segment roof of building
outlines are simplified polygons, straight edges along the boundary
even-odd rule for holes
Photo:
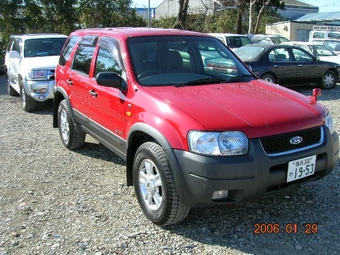
[[[284,1],[286,8],[287,6],[294,7],[311,8],[315,9],[319,9],[319,8],[313,5],[308,4],[300,1],[294,0],[283,0],[283,3]]]
[[[329,21],[333,21],[337,20],[340,21],[340,12],[326,12],[324,13],[310,13],[303,16],[297,19],[295,19],[295,21],[302,22],[310,22]]]

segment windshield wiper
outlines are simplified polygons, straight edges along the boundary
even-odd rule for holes
[[[228,81],[228,82],[232,82],[239,81],[245,78],[253,78],[253,76],[249,74],[243,74],[241,75],[235,76],[230,78]]]
[[[225,79],[217,78],[201,78],[199,79],[193,80],[183,83],[173,85],[176,87],[179,87],[189,85],[199,85],[203,84],[220,83],[226,81]]]

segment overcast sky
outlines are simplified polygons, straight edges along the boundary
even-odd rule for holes
[[[303,2],[319,7],[319,12],[336,12],[336,11],[340,12],[340,1],[338,0],[298,0],[302,2]],[[159,4],[163,2],[163,0],[138,0],[133,0],[133,7],[148,7],[148,5],[149,1],[150,1],[150,7],[153,8],[157,7]]]

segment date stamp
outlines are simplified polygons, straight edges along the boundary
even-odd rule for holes
[[[296,234],[300,233],[307,234],[317,234],[318,232],[318,224],[316,223],[306,223],[302,224],[292,223],[283,224],[275,223],[257,223],[253,225],[254,228],[253,233],[256,234],[277,234],[281,233],[292,234]]]

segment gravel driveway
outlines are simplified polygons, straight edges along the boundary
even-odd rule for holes
[[[0,214],[0,255],[20,254],[93,254],[97,255],[112,254],[144,254],[148,255],[163,254],[205,254],[210,255],[233,254],[328,254],[340,255],[340,165],[328,176],[321,180],[268,196],[259,200],[236,206],[224,206],[192,210],[184,222],[165,228],[154,225],[145,218],[140,209],[132,188],[125,185],[125,163],[117,156],[88,136],[84,148],[76,151],[69,151],[61,143],[58,130],[52,128],[52,107],[49,102],[34,113],[27,113],[21,110],[20,98],[7,96],[6,78],[1,75],[0,80]],[[340,132],[340,84],[335,89],[323,92],[320,101],[332,110],[336,126],[336,131]],[[307,95],[311,94],[311,87],[294,88]]]

